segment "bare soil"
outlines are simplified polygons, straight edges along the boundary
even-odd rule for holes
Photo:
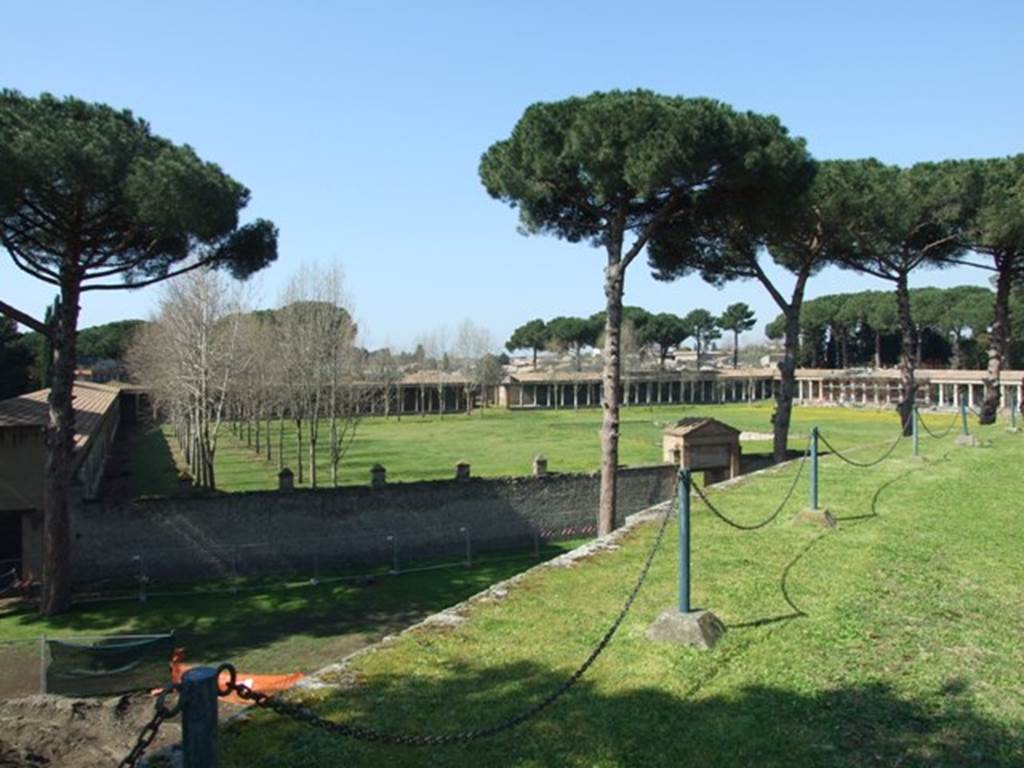
[[[0,768],[38,768],[42,766],[59,766],[63,768],[82,768],[117,764],[132,748],[140,731],[154,713],[154,698],[144,693],[99,699],[73,699],[41,695],[0,701]],[[153,754],[159,749],[181,741],[180,725],[176,719],[165,723],[147,754]]]

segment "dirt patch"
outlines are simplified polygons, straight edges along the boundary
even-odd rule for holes
[[[95,699],[72,699],[40,695],[0,701],[0,768],[38,768],[42,766],[60,766],[64,768],[83,768],[101,765],[115,765],[129,752],[142,728],[153,715],[154,699],[147,694],[132,694],[118,697]],[[148,753],[180,741],[180,726],[176,720],[164,724]]]

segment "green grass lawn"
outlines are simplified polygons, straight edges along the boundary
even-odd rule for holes
[[[387,468],[389,482],[451,478],[457,461],[470,461],[474,475],[486,477],[529,474],[535,454],[546,455],[552,472],[596,471],[600,465],[599,431],[602,411],[593,408],[576,410],[507,411],[500,408],[442,417],[366,418],[360,423],[355,441],[340,465],[342,484],[367,484],[370,466],[380,462]],[[661,432],[666,425],[685,416],[709,415],[745,431],[771,432],[771,404],[713,405],[633,407],[622,409],[620,463],[627,465],[657,464],[661,461]],[[803,448],[810,428],[817,423],[830,425],[831,434],[848,445],[882,438],[894,430],[895,412],[870,409],[797,408],[794,412],[790,447]],[[273,427],[275,459],[268,463],[227,429],[223,427],[216,455],[217,488],[227,492],[276,488],[277,481],[277,423]],[[285,424],[285,464],[295,470],[296,456],[294,424]],[[330,472],[326,457],[327,427],[321,430],[320,444],[325,454],[318,464],[320,485],[330,484]],[[770,452],[770,442],[758,441],[744,444],[747,453]],[[945,414],[926,417],[935,430],[949,421]],[[304,447],[303,462],[308,462],[308,449]],[[139,494],[151,492],[141,484]]]
[[[979,430],[992,445],[973,449],[922,438],[924,459],[911,459],[908,440],[878,468],[856,469],[829,457],[822,460],[822,501],[841,522],[832,532],[792,522],[806,498],[806,474],[786,514],[759,532],[741,532],[725,526],[696,503],[693,517],[694,603],[714,610],[730,629],[710,653],[650,643],[643,634],[658,613],[676,602],[676,527],[673,522],[638,600],[611,645],[575,688],[549,709],[512,732],[461,747],[411,748],[357,743],[262,713],[229,728],[220,740],[222,766],[580,766],[1024,766],[1024,525],[1020,516],[1024,438],[998,427]],[[536,569],[502,601],[476,605],[460,627],[417,631],[351,664],[353,686],[305,694],[308,705],[329,718],[398,733],[442,733],[487,726],[531,705],[566,679],[599,639],[630,589],[657,527],[650,522],[631,533],[620,550],[601,554],[572,569]],[[748,523],[770,512],[791,482],[796,466],[790,465],[711,495],[724,511]],[[894,416],[835,411],[831,436],[837,448],[891,435]],[[667,419],[683,409],[629,413],[629,461],[643,461],[647,421]],[[565,434],[587,433],[583,416],[544,414],[544,427]],[[726,420],[746,428],[763,424],[764,409],[730,409]],[[797,410],[798,431],[817,420],[818,413]],[[870,460],[880,448],[863,448],[852,456]]]

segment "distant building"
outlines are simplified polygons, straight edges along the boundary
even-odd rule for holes
[[[0,571],[17,563],[23,578],[37,578],[40,572],[42,540],[42,516],[45,462],[45,431],[49,418],[48,389],[0,401]],[[119,387],[80,381],[73,388],[76,432],[72,472],[76,497],[72,503],[98,494],[105,464],[119,424],[121,413]]]

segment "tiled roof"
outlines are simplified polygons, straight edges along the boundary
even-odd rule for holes
[[[686,417],[677,421],[665,431],[677,436],[684,435],[706,427],[713,427],[715,430],[733,432],[739,434],[740,431],[729,425],[712,418],[702,417]]]
[[[101,425],[104,417],[118,398],[119,390],[115,387],[95,383],[76,381],[73,390],[76,434],[75,439],[76,448],[85,444],[89,438]],[[44,427],[48,424],[49,414],[47,400],[50,390],[46,389],[0,401],[0,428],[13,427]]]

